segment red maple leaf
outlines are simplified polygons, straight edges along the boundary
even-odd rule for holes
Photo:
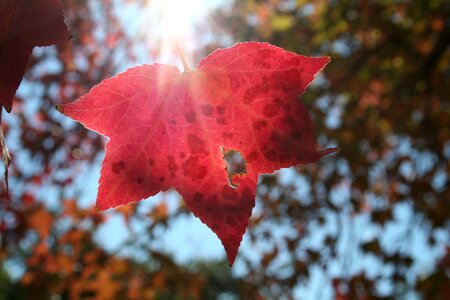
[[[310,58],[292,53],[266,43],[249,42],[237,44],[230,48],[217,50],[199,63],[197,71],[188,70],[182,73],[174,66],[158,64],[135,67],[101,83],[75,102],[57,107],[62,113],[82,123],[86,127],[110,138],[106,148],[106,156],[103,162],[97,199],[97,208],[102,210],[140,200],[174,187],[180,193],[190,210],[217,234],[225,248],[230,265],[234,260],[254,205],[255,191],[259,174],[272,173],[277,169],[314,161],[335,149],[317,151],[310,116],[298,98],[314,77],[329,61],[328,57]],[[240,152],[246,161],[246,173],[233,176],[233,185],[229,185],[223,149],[232,149]]]
[[[23,77],[30,53],[35,46],[47,46],[62,42],[69,38],[69,34],[64,23],[62,6],[58,0],[0,0],[0,101],[6,111],[10,112],[12,107],[12,101],[15,93]]]

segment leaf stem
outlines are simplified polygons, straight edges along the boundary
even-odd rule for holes
[[[176,48],[176,49],[181,60],[184,68],[184,73],[191,72],[194,70],[192,69],[191,69],[183,52],[177,43]]]

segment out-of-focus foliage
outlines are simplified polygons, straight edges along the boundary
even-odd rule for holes
[[[83,166],[96,162],[95,158],[102,154],[104,139],[59,116],[52,106],[74,100],[103,79],[116,74],[124,61],[134,62],[133,45],[113,10],[115,1],[66,0],[66,20],[74,37],[71,41],[53,48],[35,50],[25,78],[26,88],[21,89],[11,115],[5,116],[3,126],[13,158],[10,173],[10,200],[2,186],[0,204],[0,299],[221,299],[448,299],[450,282],[450,194],[449,183],[450,163],[450,6],[448,1],[318,1],[242,0],[216,14],[215,41],[198,58],[219,46],[228,46],[235,41],[254,40],[268,41],[283,48],[307,55],[329,55],[333,58],[321,78],[312,85],[301,99],[312,113],[320,146],[340,146],[340,152],[315,164],[260,178],[257,203],[247,235],[249,241],[236,262],[236,275],[222,262],[202,261],[180,266],[167,254],[155,250],[158,233],[167,229],[173,221],[187,213],[181,200],[175,212],[162,203],[149,210],[140,209],[141,204],[122,207],[115,212],[125,218],[130,238],[114,253],[105,250],[94,237],[109,216],[79,205],[82,197],[72,184],[82,175]],[[14,268],[19,268],[18,277],[10,278]],[[141,224],[139,232],[133,225],[134,221]]]
[[[249,275],[255,276],[267,295],[288,296],[294,287],[313,278],[312,271],[324,277],[313,299],[333,297],[340,299],[371,299],[412,297],[415,292],[427,299],[445,299],[449,297],[450,273],[448,254],[450,220],[450,47],[450,3],[446,1],[329,1],[249,0],[236,2],[230,13],[218,15],[218,25],[235,40],[264,40],[305,55],[331,55],[332,61],[325,70],[323,79],[301,98],[312,112],[321,145],[338,145],[341,150],[336,156],[321,160],[318,164],[296,169],[294,174],[263,178],[258,191],[263,204],[255,227],[249,232],[256,246],[264,244],[267,249],[260,260],[246,258]],[[283,233],[272,230],[274,223],[286,229]]]

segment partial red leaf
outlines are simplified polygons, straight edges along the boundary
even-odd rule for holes
[[[335,149],[317,151],[310,117],[298,98],[314,77],[329,61],[328,57],[310,58],[292,53],[266,43],[249,42],[238,44],[230,48],[217,50],[199,63],[197,71],[180,72],[176,67],[159,64],[135,67],[101,83],[77,101],[58,107],[61,112],[93,130],[111,138],[106,147],[106,156],[103,162],[96,206],[102,210],[140,200],[169,189],[174,188],[181,194],[190,210],[217,234],[226,249],[229,262],[233,263],[253,208],[258,175],[298,164],[313,162]],[[246,161],[246,173],[232,177],[235,188],[229,185],[223,149],[232,149],[240,152]]]
[[[70,37],[63,19],[63,10],[59,0],[0,0],[0,99],[1,103],[9,113],[12,107],[12,100],[21,81],[27,64],[30,53],[35,46],[47,46],[62,42]]]

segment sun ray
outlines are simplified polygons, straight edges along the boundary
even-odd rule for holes
[[[153,0],[147,2],[144,8],[138,12],[139,16],[139,28],[136,38],[136,43],[145,43],[147,54],[153,60],[159,62],[178,65],[181,70],[183,66],[179,54],[179,50],[181,49],[189,65],[194,69],[195,63],[194,58],[194,54],[202,44],[202,35],[198,29],[200,28],[205,29],[210,21],[209,16],[213,10],[223,4],[221,0],[192,0],[188,1],[184,0]]]

